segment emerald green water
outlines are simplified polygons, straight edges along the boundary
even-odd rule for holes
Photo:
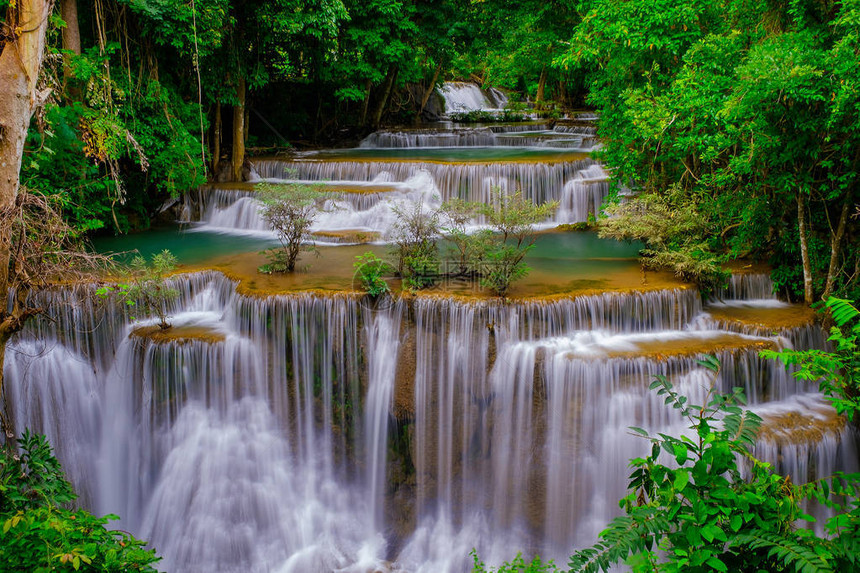
[[[237,254],[245,252],[255,252],[276,245],[278,241],[254,237],[190,230],[187,226],[174,225],[138,233],[109,237],[99,237],[92,240],[93,248],[99,253],[118,253],[117,260],[125,263],[138,254],[147,258],[166,249],[170,250],[182,264],[190,265],[199,264],[215,257]]]
[[[93,240],[93,248],[99,253],[118,253],[119,261],[127,261],[133,256],[139,254],[147,258],[165,249],[170,250],[183,265],[198,265],[212,259],[244,253],[253,253],[277,245],[277,241],[255,237],[223,234],[207,231],[198,231],[176,225],[132,234],[110,237],[101,237]],[[638,243],[626,243],[598,238],[595,232],[549,232],[538,236],[534,247],[527,256],[528,264],[536,271],[553,274],[573,273],[578,276],[592,272],[606,271],[610,267],[616,269],[635,264],[635,258],[642,245]],[[380,245],[362,245],[349,247],[330,247],[334,249],[347,249],[360,251],[373,250],[383,255],[388,248]],[[444,240],[439,243],[442,254],[447,248]],[[318,258],[316,263],[312,258],[310,264],[323,264]],[[352,272],[351,266],[345,271]]]

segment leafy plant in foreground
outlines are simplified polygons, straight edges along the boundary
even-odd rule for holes
[[[20,440],[21,452],[19,456],[4,448],[0,460],[0,571],[94,571],[123,572],[131,571],[154,572],[153,564],[159,560],[154,551],[145,549],[145,542],[137,540],[126,532],[107,530],[105,525],[117,516],[111,515],[99,518],[83,510],[71,510],[66,508],[76,497],[45,437],[25,431]]]
[[[762,351],[761,355],[766,358],[779,359],[787,366],[796,364],[799,368],[794,372],[794,376],[805,380],[819,381],[819,389],[831,402],[839,414],[844,415],[850,420],[855,420],[855,415],[860,408],[860,351],[857,344],[860,339],[860,311],[852,305],[851,301],[830,297],[823,307],[830,309],[835,326],[831,327],[831,334],[828,340],[833,344],[834,350],[830,352],[818,349],[798,351],[794,350],[785,350],[778,352],[770,350]]]
[[[473,559],[473,566],[472,573],[487,573],[491,571],[495,573],[558,573],[559,570],[555,564],[551,561],[544,563],[538,556],[534,557],[532,561],[526,562],[522,554],[518,554],[512,561],[503,563],[500,567],[488,569],[478,556],[474,549],[470,554]]]
[[[608,571],[612,564],[626,562],[635,572],[778,571],[834,571],[833,552],[827,543],[805,530],[795,530],[794,524],[797,519],[812,519],[802,514],[798,501],[800,492],[788,479],[773,473],[770,465],[754,459],[749,451],[755,440],[761,420],[756,414],[742,408],[744,397],[740,388],[725,396],[710,389],[705,405],[694,405],[676,391],[666,377],[658,376],[650,386],[687,420],[694,436],[651,435],[641,428],[630,428],[652,443],[648,457],[632,459],[629,494],[619,502],[626,514],[613,520],[594,546],[574,553],[570,561],[571,570],[585,572]],[[699,363],[717,374],[720,365],[713,357]],[[748,478],[741,472],[738,459],[744,459],[749,465]]]

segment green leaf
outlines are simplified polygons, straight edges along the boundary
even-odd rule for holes
[[[675,475],[674,484],[674,489],[677,491],[683,491],[686,487],[688,483],[690,478],[690,473],[686,470],[683,469],[676,471]]]

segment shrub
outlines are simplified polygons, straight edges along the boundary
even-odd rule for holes
[[[533,248],[536,237],[533,224],[546,220],[558,208],[558,202],[553,201],[537,205],[518,192],[512,195],[506,195],[497,187],[493,191],[495,205],[484,205],[479,210],[485,217],[494,234],[479,233],[477,238],[483,246],[478,265],[482,285],[492,289],[498,295],[505,296],[513,282],[527,276],[529,269],[524,262],[526,254]]]
[[[389,292],[389,287],[386,281],[382,277],[387,273],[391,271],[391,266],[371,252],[367,252],[357,256],[353,266],[360,281],[366,292],[372,297],[376,297]]]
[[[25,432],[20,440],[21,454],[16,456],[5,447],[0,461],[0,571],[95,571],[124,572],[131,571],[154,572],[153,564],[159,560],[154,551],[145,549],[145,543],[125,532],[108,530],[105,525],[117,516],[96,517],[84,510],[71,510],[64,507],[76,497],[45,437]]]
[[[488,568],[479,558],[476,551],[474,549],[470,554],[473,558],[473,566],[472,573],[558,573],[559,569],[551,560],[545,563],[537,556],[531,561],[527,563],[520,553],[511,562],[506,562],[496,568]]]
[[[476,265],[483,249],[481,237],[476,234],[468,234],[468,224],[478,215],[481,204],[470,202],[457,198],[444,202],[440,210],[444,225],[440,228],[454,247],[449,250],[449,254],[454,256],[457,269],[456,274],[460,276],[469,276],[477,273]]]
[[[152,257],[151,261],[147,262],[143,256],[135,256],[130,265],[130,283],[104,287],[97,290],[97,294],[104,297],[117,293],[129,306],[136,306],[143,309],[146,314],[155,314],[159,320],[159,327],[163,330],[170,328],[169,317],[169,304],[179,296],[179,290],[169,287],[166,281],[169,274],[176,270],[178,263],[177,259],[170,251],[166,249]]]
[[[293,272],[301,251],[317,252],[310,231],[318,212],[318,203],[323,199],[323,193],[311,187],[298,185],[278,186],[265,184],[258,187],[257,198],[263,205],[261,215],[275,233],[282,246],[264,251],[270,262],[259,267],[259,271],[268,274],[276,272]]]
[[[425,211],[423,200],[408,207],[397,205],[392,207],[398,218],[391,231],[392,253],[397,262],[396,270],[408,288],[418,290],[434,284],[438,278],[440,263],[436,240],[440,232],[440,212],[436,210]]]
[[[630,429],[652,443],[648,457],[631,459],[629,493],[620,503],[626,514],[613,520],[594,546],[574,553],[569,562],[572,572],[609,571],[613,564],[625,562],[636,572],[673,572],[845,571],[856,569],[856,533],[860,519],[857,503],[858,476],[840,476],[798,488],[789,479],[773,473],[770,465],[752,458],[749,449],[755,442],[761,419],[741,407],[745,399],[739,387],[730,395],[721,395],[711,388],[705,405],[694,405],[677,393],[667,379],[659,375],[650,386],[689,422],[694,437],[661,435],[653,436],[641,428]],[[803,496],[816,497],[832,505],[835,493],[850,495],[852,510],[832,518],[829,528],[840,533],[835,542],[815,537],[809,530],[795,530],[796,519],[813,519],[803,514],[798,503]],[[717,373],[720,363],[712,356],[699,364]],[[744,477],[737,460],[744,459],[750,465],[749,477]]]
[[[799,351],[785,350],[778,352],[770,350],[762,351],[761,355],[766,358],[779,358],[786,366],[793,365],[799,366],[793,376],[806,380],[818,381],[820,390],[833,404],[838,414],[844,415],[850,420],[856,421],[855,416],[860,407],[860,348],[857,343],[860,339],[860,312],[847,300],[831,297],[825,303],[824,308],[831,310],[834,323],[829,340],[833,346],[833,352],[816,349]]]

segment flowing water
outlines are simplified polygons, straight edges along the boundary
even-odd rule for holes
[[[165,557],[160,567],[167,571],[282,572],[376,571],[457,572],[468,570],[473,547],[490,564],[513,558],[518,551],[564,560],[573,548],[588,545],[618,510],[617,501],[626,491],[627,459],[647,453],[648,444],[627,431],[630,425],[667,433],[683,431],[683,421],[647,387],[656,374],[666,375],[691,400],[701,399],[713,382],[722,391],[741,386],[766,424],[755,453],[798,482],[857,468],[857,437],[809,384],[795,379],[780,364],[758,358],[762,348],[825,347],[823,333],[802,309],[777,301],[767,275],[742,272],[704,304],[695,288],[648,288],[504,301],[434,295],[372,301],[352,293],[249,296],[222,273],[206,271],[171,278],[180,295],[171,308],[173,329],[160,334],[153,320],[93,296],[93,286],[42,293],[49,316],[32,322],[9,346],[5,371],[14,423],[46,433],[87,508],[122,515],[121,527],[145,538]],[[562,152],[521,160],[470,149],[460,163],[424,154],[404,159],[382,153],[359,158],[274,160],[257,166],[265,177],[281,176],[287,162],[301,180],[328,180],[332,212],[320,228],[386,228],[392,201],[437,201],[454,193],[481,199],[483,179],[508,177],[529,183],[530,196],[556,196],[568,221],[597,210],[606,192],[603,171],[590,159],[569,160]],[[252,187],[216,188],[206,194],[200,233],[188,232],[187,260],[204,257],[199,250],[254,249],[270,240],[259,220]],[[599,284],[604,267],[590,266],[581,250],[593,249],[592,258],[630,257],[629,248],[563,239],[547,238],[533,265],[580,267]],[[724,365],[716,382],[695,360],[704,353],[716,354]],[[178,234],[166,234],[152,244],[177,241]]]
[[[509,98],[505,93],[495,88],[482,89],[475,84],[467,82],[445,82],[439,92],[445,102],[445,111],[449,113],[454,112],[485,111],[495,111],[503,109]]]

